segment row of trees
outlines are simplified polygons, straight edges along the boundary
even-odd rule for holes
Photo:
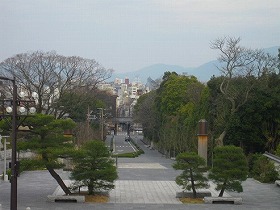
[[[219,51],[220,55],[218,59],[220,62],[219,68],[222,74],[218,77],[213,77],[205,85],[192,76],[180,75],[174,72],[165,72],[162,81],[157,89],[140,97],[135,108],[135,119],[143,124],[143,131],[146,139],[157,144],[157,147],[168,155],[175,156],[179,153],[187,151],[197,151],[197,127],[199,119],[207,119],[209,125],[210,151],[209,155],[211,155],[211,148],[217,145],[226,145],[231,144],[242,147],[246,153],[262,152],[267,151],[274,152],[280,140],[280,133],[279,129],[280,115],[279,103],[280,99],[280,86],[278,85],[280,81],[279,66],[280,57],[276,57],[265,53],[261,50],[253,50],[240,46],[240,38],[225,37],[211,42],[211,48]]]
[[[248,173],[248,167],[245,155],[240,147],[230,146],[217,146],[214,151],[214,167],[210,171],[208,177],[217,184],[216,190],[220,190],[219,197],[222,197],[225,191],[226,190],[233,191],[242,192],[243,190],[241,183],[242,181],[246,180]],[[197,197],[197,189],[202,188],[209,188],[208,179],[203,172],[205,172],[205,160],[193,152],[188,153],[184,152],[177,155],[175,164],[173,164],[174,169],[183,171],[180,175],[176,177],[176,184],[181,185],[184,190],[192,190],[194,199]]]

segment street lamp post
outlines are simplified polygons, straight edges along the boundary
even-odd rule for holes
[[[103,139],[104,133],[103,135],[104,129],[104,124],[103,126],[104,121],[103,123],[104,114],[103,110],[105,109],[101,108],[98,108],[96,109],[100,110],[101,120],[100,119],[101,133],[101,140],[103,140]]]
[[[17,140],[17,116],[18,118],[17,110],[17,106],[20,102],[20,100],[18,100],[17,88],[16,81],[15,77],[12,79],[0,76],[0,80],[12,81],[13,92],[12,103],[12,110],[8,109],[7,112],[13,111],[12,112],[11,118],[12,116],[12,136],[11,134],[12,140],[12,144],[11,165],[11,175],[10,180],[11,186],[10,205],[10,209],[13,210],[17,210],[17,179],[19,166],[19,162],[16,160]],[[33,107],[29,110],[32,110],[32,112],[35,112],[35,109]],[[19,111],[25,111],[25,109],[19,109]]]
[[[17,102],[16,104],[17,98],[17,87],[15,81],[15,77],[12,81],[13,85],[13,101],[12,106],[13,104],[12,117],[12,148],[11,167],[11,198],[11,202],[10,204],[11,210],[16,210],[17,208],[17,169],[18,167],[16,159],[16,154],[17,130]]]
[[[0,77],[0,80],[5,80],[10,81],[12,82],[13,90],[12,109],[12,146],[11,165],[11,175],[10,179],[11,185],[10,206],[10,209],[12,210],[16,210],[17,208],[17,167],[16,154],[16,150],[17,132],[16,134],[17,126],[17,88],[16,84],[15,77],[12,79],[4,77]]]

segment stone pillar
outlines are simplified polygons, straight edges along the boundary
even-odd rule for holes
[[[204,158],[207,167],[207,158],[208,140],[208,125],[206,120],[205,119],[201,119],[199,122],[199,128],[197,136],[198,136],[198,155]]]

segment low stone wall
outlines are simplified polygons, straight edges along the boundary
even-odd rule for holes
[[[6,151],[6,159],[11,159],[11,156],[12,152],[11,151],[13,150],[9,149],[7,150]],[[4,151],[0,151],[0,159],[3,160],[4,158]]]
[[[233,204],[238,205],[242,204],[242,198],[238,197],[204,197],[204,203],[209,204]]]
[[[32,152],[28,151],[24,152],[20,152],[19,154],[19,158],[29,158],[36,157],[36,154]],[[7,149],[6,152],[6,159],[9,160],[10,160],[12,155],[12,151],[11,149]],[[4,151],[0,151],[0,159],[3,160],[4,158]],[[18,157],[18,152],[17,155]]]
[[[47,198],[48,196],[48,201],[53,202],[74,202],[81,203],[85,202],[85,196],[77,195],[48,195]]]

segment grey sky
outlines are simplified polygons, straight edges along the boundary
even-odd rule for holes
[[[254,48],[265,48],[280,45],[280,0],[274,0],[136,0],[0,0],[0,61],[17,54],[37,50],[49,51],[54,50],[59,54],[68,56],[73,55],[94,59],[107,68],[112,68],[119,72],[133,71],[152,64],[161,63],[179,65],[187,67],[194,67],[217,58],[217,52],[210,49],[210,42],[219,37],[228,36],[241,37],[243,46]]]

